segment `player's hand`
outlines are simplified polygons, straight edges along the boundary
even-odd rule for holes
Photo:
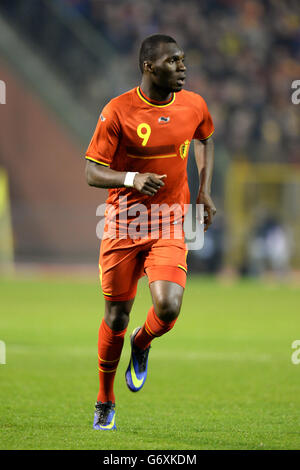
[[[209,194],[205,192],[199,192],[197,200],[197,204],[203,204],[204,206],[204,231],[206,232],[208,228],[211,224],[213,218],[216,213],[216,208]]]
[[[166,184],[162,180],[168,176],[166,175],[160,175],[153,173],[137,173],[134,178],[133,187],[143,194],[149,195],[150,196],[154,196],[161,187]]]

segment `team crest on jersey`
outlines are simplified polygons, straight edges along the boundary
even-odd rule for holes
[[[166,117],[162,116],[158,118],[158,122],[161,123],[166,123],[170,121],[170,117]]]
[[[100,114],[100,118],[103,123],[106,119],[102,114]]]
[[[180,146],[179,150],[181,158],[184,159],[185,159],[188,153],[190,142],[191,141],[187,140],[181,145]]]

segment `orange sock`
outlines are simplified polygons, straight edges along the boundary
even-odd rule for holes
[[[110,328],[103,319],[99,329],[98,344],[98,353],[99,375],[99,392],[97,397],[97,401],[105,402],[110,401],[115,403],[115,397],[113,389],[115,376],[122,350],[123,346],[126,329],[119,331],[115,331]]]
[[[165,322],[160,319],[156,314],[153,305],[149,310],[146,321],[141,330],[137,334],[135,338],[134,343],[139,349],[143,350],[147,348],[155,337],[161,336],[171,330],[176,322],[177,318],[171,322]]]

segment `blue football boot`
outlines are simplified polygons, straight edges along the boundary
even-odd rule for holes
[[[129,364],[125,374],[125,377],[128,388],[133,392],[139,391],[143,386],[147,377],[148,357],[150,346],[144,350],[141,350],[134,345],[134,339],[141,327],[135,329],[130,337],[131,345],[131,355]]]
[[[95,405],[95,410],[93,426],[94,430],[116,430],[115,417],[115,405],[111,401],[103,403],[99,401]]]

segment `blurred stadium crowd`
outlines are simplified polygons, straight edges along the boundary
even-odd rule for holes
[[[224,142],[227,148],[234,153],[246,152],[254,159],[286,159],[293,162],[297,159],[296,142],[300,122],[295,107],[290,107],[290,81],[300,76],[300,4],[296,1],[241,1],[235,0],[175,1],[99,1],[89,2],[89,8],[86,12],[94,23],[127,59],[131,65],[135,63],[138,46],[144,37],[157,31],[161,31],[174,37],[187,53],[187,60],[189,79],[187,87],[202,94],[210,104],[212,113],[215,119],[217,131],[216,138]],[[74,4],[87,4],[70,0]]]
[[[216,126],[216,140],[233,155],[260,161],[276,161],[299,162],[298,134],[299,126],[299,113],[296,106],[291,106],[291,82],[300,77],[300,4],[298,0],[244,0],[162,0],[53,0],[49,2],[42,0],[2,0],[2,7],[31,37],[37,48],[41,48],[55,64],[83,103],[97,113],[100,107],[112,97],[133,87],[139,82],[137,56],[140,44],[145,36],[158,32],[172,35],[185,50],[188,69],[188,79],[186,87],[203,95],[209,104]],[[70,24],[76,27],[82,16],[104,37],[110,48],[91,51],[78,45],[75,35],[70,34]],[[55,4],[64,20],[61,24],[52,20],[49,11],[49,3]]]
[[[217,204],[221,209],[212,230],[207,234],[204,249],[194,255],[197,269],[203,264],[203,269],[218,271],[221,267],[225,241],[222,211],[224,207],[225,179],[230,162],[239,161],[300,164],[299,130],[300,126],[299,106],[291,104],[292,82],[300,78],[300,4],[299,0],[107,0],[1,0],[0,11],[8,21],[28,39],[34,51],[47,61],[56,74],[65,82],[75,99],[95,116],[95,123],[101,109],[111,98],[136,86],[139,82],[138,54],[141,42],[147,36],[158,32],[171,35],[186,52],[187,77],[186,88],[202,95],[207,102],[215,123],[216,164],[213,186]],[[254,234],[248,245],[250,252],[260,253],[258,262],[252,254],[248,269],[253,272],[261,270],[262,263],[273,264],[273,258],[279,259],[273,248],[277,244],[282,261],[280,269],[286,270],[291,254],[291,244],[281,230],[281,224],[270,220],[268,213],[266,220],[254,228]],[[272,239],[271,256],[267,256],[266,239]]]

